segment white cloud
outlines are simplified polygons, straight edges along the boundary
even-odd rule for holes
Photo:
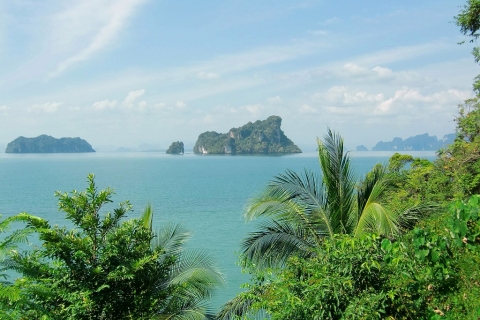
[[[208,124],[213,123],[213,116],[211,115],[207,115],[203,118],[203,122]]]
[[[93,104],[93,108],[98,109],[96,110],[113,109],[117,104],[117,100],[109,101],[111,100],[105,99],[107,100],[98,101]]]
[[[0,112],[6,113],[10,108],[5,105],[1,105],[3,106],[0,106]]]
[[[332,17],[334,18],[330,18],[326,20],[322,23],[320,24],[325,25],[329,25],[336,24],[342,22],[342,20],[341,19],[337,17]]]
[[[86,46],[73,55],[59,63],[54,71],[49,76],[54,77],[59,75],[69,68],[77,63],[88,59],[101,50],[113,42],[135,11],[146,0],[121,0],[113,1],[91,0],[85,0],[78,2],[57,16],[53,28],[59,30],[67,38],[64,42],[70,43],[75,41],[74,39],[79,37],[87,37],[88,39]],[[95,27],[90,26],[92,21]],[[84,33],[89,30],[88,34]]]
[[[368,72],[366,68],[360,67],[360,66],[353,63],[348,63],[343,66],[343,70],[350,74],[355,75],[364,74],[367,72]]]
[[[29,107],[26,109],[30,112],[45,113],[53,113],[57,111],[59,106],[63,103],[60,102],[46,102],[48,103],[40,104],[36,104]]]
[[[333,86],[323,93],[316,93],[311,97],[315,100],[322,100],[327,101],[332,103],[349,105],[370,103],[383,101],[384,97],[382,93],[376,94],[369,94],[365,91],[359,90],[351,90],[344,86]]]
[[[139,109],[143,111],[144,110],[147,108],[147,102],[145,101],[140,101],[138,105]]]
[[[362,56],[355,59],[355,63],[361,65],[365,65],[369,66],[376,65],[386,64],[394,62],[409,60],[417,58],[437,52],[443,50],[447,49],[452,44],[445,42],[436,41],[432,42],[415,45],[405,46],[401,46],[389,49],[382,50],[368,54]]]
[[[323,30],[311,30],[307,32],[312,35],[317,36],[327,35],[328,33],[327,31]]]
[[[305,114],[313,114],[317,113],[317,110],[310,106],[306,104],[304,104],[299,108],[299,112]]]
[[[179,109],[185,109],[187,105],[182,101],[178,101],[175,103],[175,107]]]
[[[283,102],[283,100],[280,96],[276,95],[278,96],[271,97],[267,99],[267,102],[271,104],[279,104]]]
[[[128,106],[129,106],[137,99],[143,96],[145,92],[145,90],[143,89],[139,89],[141,90],[130,91],[124,101],[124,104]]]
[[[379,75],[377,76],[384,77],[389,77],[393,75],[393,71],[392,70],[388,68],[384,68],[379,66],[372,68],[372,72],[373,71]]]
[[[451,109],[451,107],[456,105],[469,97],[470,93],[471,92],[455,90],[454,89],[432,93],[433,94],[423,94],[417,89],[404,87],[401,89],[396,91],[392,97],[383,101],[376,106],[375,113],[380,114],[397,112],[396,113],[402,112],[406,108],[414,109],[423,108],[433,110],[441,110],[446,108]]]
[[[260,104],[255,104],[253,105],[248,105],[244,107],[247,111],[256,116],[260,115],[261,112],[264,107]]]
[[[203,79],[210,80],[219,78],[220,75],[216,73],[210,72],[206,72],[202,71],[197,74],[197,76],[199,79]]]

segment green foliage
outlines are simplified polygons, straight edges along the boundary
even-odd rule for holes
[[[271,116],[263,121],[258,120],[254,123],[249,123],[239,128],[232,128],[227,134],[220,134],[216,132],[207,132],[200,134],[194,148],[194,153],[204,153],[205,149],[210,154],[254,154],[277,153],[297,153],[302,151],[289,139],[288,139],[280,128],[282,119],[277,116]]]
[[[384,170],[382,166],[377,166],[360,182],[356,183],[348,154],[344,153],[343,140],[340,136],[329,131],[324,141],[318,141],[320,166],[323,174],[320,178],[308,171],[301,175],[289,170],[285,174],[279,175],[272,181],[259,197],[253,199],[245,214],[247,220],[263,218],[257,232],[250,234],[243,243],[245,258],[260,266],[279,266],[292,255],[307,257],[312,255],[314,249],[321,245],[324,237],[339,234],[351,234],[357,236],[371,232],[392,237],[397,236],[409,216],[417,216],[419,212],[391,210],[382,204],[382,196],[389,182],[384,179]]]
[[[93,175],[88,175],[88,188],[84,192],[56,193],[59,203],[59,208],[74,225],[73,229],[50,225],[46,220],[30,218],[29,223],[38,233],[42,246],[31,251],[20,253],[13,251],[8,266],[22,275],[15,283],[13,287],[21,289],[23,302],[12,306],[22,317],[30,319],[141,319],[161,318],[178,319],[185,317],[204,319],[206,310],[204,304],[210,296],[212,289],[222,282],[220,273],[212,266],[210,257],[205,252],[184,252],[182,248],[189,235],[181,226],[167,226],[156,234],[152,230],[152,211],[149,205],[141,218],[121,221],[132,208],[128,201],[122,203],[111,212],[101,214],[102,207],[111,202],[112,189],[97,191]]]
[[[455,16],[456,24],[460,27],[460,31],[465,35],[472,38],[469,42],[473,42],[477,40],[480,34],[479,32],[480,26],[480,0],[468,0],[467,2],[457,16]],[[480,62],[480,48],[475,46],[472,50],[472,54],[476,63]],[[473,87],[478,96],[480,93],[480,79],[477,75]]]
[[[409,155],[402,155],[398,153],[396,153],[389,159],[388,168],[389,172],[399,173],[402,168],[408,163],[410,163],[414,161],[413,157]]]
[[[474,194],[480,193],[480,102],[477,98],[465,100],[465,103],[459,106],[459,114],[455,120],[457,124],[457,135],[455,141],[444,149],[440,150],[437,159],[432,162],[425,159],[414,159],[405,163],[401,161],[402,155],[396,154],[390,159],[388,177],[392,182],[392,187],[387,198],[396,206],[408,203],[436,203],[441,206],[454,199],[464,199]],[[403,165],[411,161],[409,169],[403,169]]]
[[[456,201],[452,203],[448,214],[443,215],[441,219],[430,219],[395,242],[372,234],[354,238],[349,235],[337,235],[324,239],[315,256],[308,258],[293,257],[288,262],[285,269],[280,272],[277,278],[266,284],[254,285],[251,290],[263,290],[252,305],[256,309],[264,309],[275,319],[436,319],[440,317],[448,319],[473,319],[479,316],[480,306],[480,245],[479,206],[480,196],[473,196],[468,202]]]
[[[391,237],[396,237],[409,228],[424,211],[422,207],[407,208],[403,211],[391,209],[383,204],[383,196],[390,182],[385,179],[385,169],[379,164],[359,182],[355,179],[348,154],[344,153],[343,138],[329,130],[323,141],[318,140],[320,165],[323,174],[320,178],[310,172],[299,174],[289,170],[284,174],[278,175],[267,187],[259,197],[253,199],[245,214],[246,219],[261,219],[258,231],[250,234],[243,242],[242,264],[256,267],[247,269],[253,274],[253,282],[264,283],[251,287],[246,293],[225,305],[219,316],[223,319],[228,319],[248,309],[247,304],[255,301],[249,298],[268,287],[268,281],[261,275],[266,268],[273,267],[273,274],[277,273],[292,256],[301,259],[316,258],[328,241],[326,238],[342,234],[360,238],[369,233]]]
[[[6,272],[5,264],[5,260],[8,260],[8,256],[17,249],[17,245],[23,243],[27,243],[27,237],[35,230],[30,226],[26,227],[26,228],[14,231],[1,240],[0,245],[0,294],[0,319],[14,319],[18,318],[18,313],[13,310],[11,306],[22,303],[22,293],[19,287],[11,285],[11,283],[7,281],[8,275],[2,272]],[[0,232],[4,233],[8,231],[11,223],[18,222],[27,222],[30,220],[34,220],[39,218],[37,218],[24,213],[8,218],[0,222]]]

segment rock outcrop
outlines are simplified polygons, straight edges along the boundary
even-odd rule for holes
[[[184,146],[183,142],[179,141],[175,141],[177,142],[173,142],[167,150],[166,153],[169,154],[184,154]]]
[[[253,123],[250,122],[243,126],[238,128],[233,128],[227,133],[222,134],[212,131],[205,132],[200,134],[194,147],[194,152],[198,154],[262,154],[285,153],[302,153],[301,149],[292,142],[284,133],[281,129],[281,125],[282,119],[277,116],[271,116],[263,121],[259,120]]]
[[[358,146],[356,147],[356,151],[368,151],[368,149],[363,145]]]
[[[5,151],[7,153],[80,153],[95,152],[91,145],[85,140],[78,137],[74,138],[63,138],[57,139],[47,135],[41,135],[34,138],[19,137],[8,144]]]
[[[443,148],[449,144],[453,143],[455,138],[455,134],[450,134],[446,135],[440,140],[435,136],[429,136],[427,132],[424,134],[411,137],[404,140],[396,136],[392,141],[385,142],[381,141],[376,144],[372,149],[374,151],[436,151]]]

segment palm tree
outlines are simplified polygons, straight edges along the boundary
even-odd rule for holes
[[[322,246],[322,239],[337,234],[348,234],[358,237],[366,233],[375,233],[393,238],[414,221],[422,211],[420,206],[401,212],[389,209],[383,202],[382,196],[389,185],[383,165],[378,165],[357,184],[348,153],[344,151],[343,139],[329,129],[323,141],[317,139],[319,160],[322,173],[320,177],[306,170],[300,174],[290,170],[275,177],[266,188],[261,195],[251,200],[244,217],[248,220],[261,219],[258,230],[252,233],[242,242],[243,250],[242,255],[243,263],[261,269],[268,267],[281,268],[288,258],[294,255],[306,258],[315,255],[315,248]],[[248,292],[238,296],[225,304],[222,311],[218,314],[218,318],[226,319],[245,314],[257,293]]]
[[[8,271],[8,263],[6,263],[11,252],[17,249],[18,245],[27,242],[28,236],[36,230],[29,224],[25,228],[15,230],[5,237],[2,238],[0,242],[0,319],[19,319],[18,315],[11,307],[22,303],[23,298],[21,289],[8,281],[8,274],[3,272]],[[37,220],[40,218],[24,213],[19,214],[0,221],[0,233],[4,233],[9,230],[11,223],[18,222],[27,222],[31,220]]]
[[[210,311],[207,303],[211,296],[214,289],[223,284],[224,280],[222,274],[215,266],[211,257],[207,251],[193,250],[185,250],[184,245],[190,239],[191,235],[184,227],[179,224],[169,224],[157,230],[151,244],[152,250],[162,252],[159,258],[160,263],[165,260],[175,256],[175,262],[170,271],[168,279],[163,279],[157,286],[171,293],[162,304],[161,311],[153,318],[158,319],[204,319]],[[144,227],[152,230],[153,210],[151,205],[147,205],[141,218],[140,219]]]
[[[258,266],[278,266],[285,262],[292,255],[307,257],[313,255],[313,249],[320,246],[323,238],[337,234],[350,234],[357,237],[367,233],[375,233],[389,237],[395,237],[411,216],[419,211],[411,210],[406,214],[391,210],[382,203],[382,196],[388,185],[383,166],[378,165],[357,184],[348,153],[344,152],[343,138],[329,130],[323,141],[318,140],[318,151],[322,177],[317,177],[314,173],[306,171],[301,174],[288,170],[283,174],[276,176],[259,197],[253,199],[247,209],[245,216],[247,220],[263,218],[258,231],[249,235],[243,243],[243,256]]]

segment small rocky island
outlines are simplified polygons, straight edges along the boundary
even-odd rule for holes
[[[167,150],[166,153],[169,154],[184,154],[184,146],[183,142],[179,141],[175,142],[173,142]]]
[[[200,134],[193,150],[196,154],[263,154],[286,153],[302,153],[301,149],[288,138],[280,128],[282,120],[279,116],[271,116],[262,121],[250,122],[243,126],[238,128],[232,128],[229,132],[224,134],[211,131]]]
[[[391,141],[385,142],[381,141],[376,144],[372,149],[372,151],[436,151],[447,146],[449,144],[453,143],[455,139],[455,134],[449,134],[445,135],[442,139],[439,139],[435,136],[431,136],[427,133],[424,134],[410,137],[404,140],[402,138],[396,137]]]
[[[34,138],[19,137],[8,144],[4,153],[82,153],[95,152],[91,145],[85,140],[78,137],[74,138],[63,138],[57,139],[51,136],[45,135],[41,135]]]

